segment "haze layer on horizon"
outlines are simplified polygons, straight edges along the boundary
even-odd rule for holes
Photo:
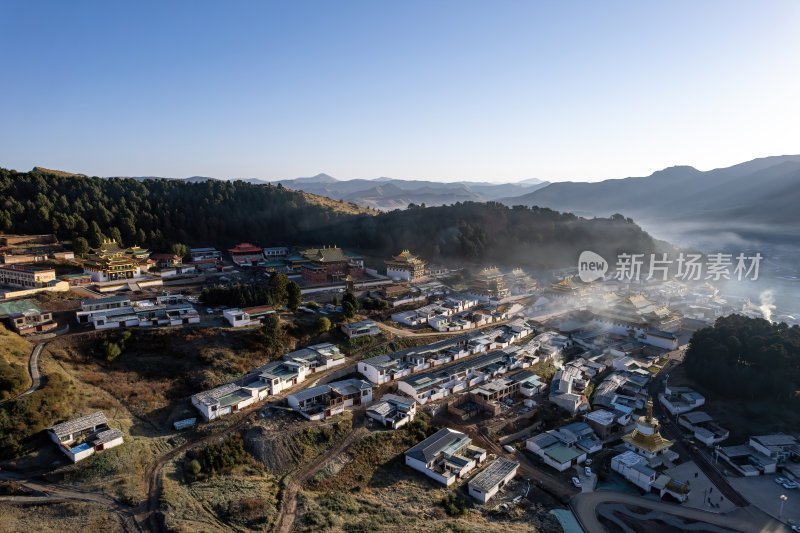
[[[756,3],[723,1],[651,3],[439,2],[236,2],[107,3],[19,2],[0,1],[0,14],[6,23],[0,38],[4,83],[0,85],[0,166],[26,171],[35,165],[93,175],[288,179],[325,172],[339,179],[388,177],[448,181],[590,180],[645,175],[670,165],[685,164],[706,170],[764,156],[800,152],[800,74],[799,3],[789,0]]]

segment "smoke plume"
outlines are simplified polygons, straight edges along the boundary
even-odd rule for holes
[[[772,315],[776,307],[774,303],[774,295],[772,290],[766,290],[760,293],[759,298],[760,303],[759,308],[762,314],[763,318],[768,321],[772,322]]]

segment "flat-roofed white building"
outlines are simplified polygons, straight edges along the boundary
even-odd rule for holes
[[[380,330],[377,324],[371,320],[365,320],[346,324],[342,324],[341,329],[344,334],[349,338],[357,338],[367,336],[371,336],[380,334]]]
[[[688,387],[677,387],[667,385],[663,393],[659,394],[659,398],[663,406],[673,415],[678,415],[692,410],[704,404],[705,402],[705,397],[699,393]]]
[[[700,411],[693,411],[678,416],[677,422],[692,432],[694,438],[708,446],[712,446],[729,438],[729,430],[723,428],[716,423],[711,416],[704,412]]]
[[[120,430],[109,427],[107,417],[100,411],[72,420],[57,424],[48,429],[48,433],[53,441],[58,445],[62,452],[74,462],[79,461],[97,452],[115,447],[123,443],[124,436]]]
[[[499,490],[515,477],[520,463],[501,457],[499,457],[481,472],[468,482],[468,491],[471,496],[482,503],[485,503],[495,496]]]

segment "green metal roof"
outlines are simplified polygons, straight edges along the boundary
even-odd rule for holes
[[[24,299],[0,303],[0,317],[10,316],[18,314],[23,314],[27,312],[38,312],[39,310],[38,306],[30,300]]]

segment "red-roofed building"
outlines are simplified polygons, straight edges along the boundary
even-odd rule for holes
[[[257,247],[250,243],[240,243],[233,248],[228,250],[234,263],[240,266],[252,266],[263,260],[263,252],[261,248]]]

